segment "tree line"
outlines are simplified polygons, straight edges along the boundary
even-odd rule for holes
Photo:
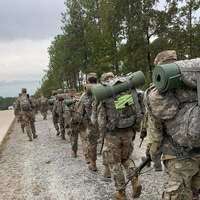
[[[13,106],[13,102],[15,101],[15,98],[9,97],[3,98],[5,97],[0,96],[0,110],[7,110],[9,106]]]
[[[66,11],[61,14],[62,30],[62,34],[55,36],[48,49],[49,59],[48,67],[42,80],[41,86],[36,92],[36,97],[42,93],[46,96],[50,98],[52,90],[60,88],[74,88],[78,91],[82,90],[85,83],[85,74],[92,72],[96,72],[99,78],[103,72],[112,71],[115,75],[119,75],[142,70],[146,77],[146,84],[143,89],[147,88],[151,80],[152,71],[154,67],[153,61],[156,55],[163,50],[172,49],[177,50],[178,60],[190,59],[195,58],[200,56],[200,17],[196,16],[200,9],[200,1],[196,0],[168,0],[164,1],[154,0],[81,0],[65,0]]]

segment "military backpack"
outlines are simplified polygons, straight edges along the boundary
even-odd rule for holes
[[[20,107],[22,111],[29,111],[31,108],[30,100],[28,99],[27,95],[23,95],[21,96],[19,102],[20,100]]]
[[[169,134],[175,142],[184,147],[191,149],[194,147],[200,147],[200,108],[198,104],[197,92],[196,89],[189,88],[184,86],[179,88],[162,93],[155,89],[155,86],[151,86],[145,93],[145,103],[147,107],[150,114],[151,115],[165,124],[167,134]]]

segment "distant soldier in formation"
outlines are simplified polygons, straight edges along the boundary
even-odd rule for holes
[[[82,121],[82,117],[80,113],[77,110],[78,105],[80,98],[81,97],[77,94],[75,89],[69,89],[66,101],[64,116],[65,120],[65,126],[69,127],[68,130],[68,134],[70,138],[71,148],[71,154],[73,157],[77,157],[78,145],[78,135],[79,137],[80,132],[85,131],[85,127]]]
[[[38,114],[39,106],[38,100],[35,98],[33,97],[35,96],[31,96],[30,98],[32,102],[33,110],[35,115],[37,115]]]
[[[97,171],[96,161],[97,157],[97,143],[98,137],[99,131],[98,133],[98,128],[97,124],[93,124],[91,121],[92,110],[92,106],[94,101],[94,97],[86,92],[82,95],[79,105],[78,110],[78,112],[82,114],[81,115],[83,119],[83,122],[86,126],[87,147],[87,152],[85,155],[86,162],[89,163],[88,168],[93,171]],[[90,73],[88,74],[87,75],[87,84],[90,88],[91,84],[97,84],[98,82],[96,73]]]
[[[14,113],[17,117],[20,113],[21,114],[23,126],[25,131],[26,132],[30,142],[31,140],[32,142],[32,138],[37,138],[35,126],[35,122],[34,115],[32,107],[32,103],[28,96],[26,88],[22,88],[22,91],[21,96],[17,99],[16,106],[14,112]]]
[[[41,98],[40,96],[38,103],[39,101],[39,108],[41,113],[43,117],[43,120],[47,120],[47,116],[48,106],[48,102],[47,104],[48,99],[46,97],[45,98],[43,94],[41,94]]]
[[[54,103],[53,110],[52,109],[52,114],[54,118],[54,119],[58,119],[59,126],[61,138],[63,140],[65,140],[65,120],[63,116],[65,107],[63,93],[62,89],[58,89],[57,91],[56,100]]]
[[[24,124],[22,120],[22,115],[21,111],[17,111],[19,112],[15,112],[15,115],[17,119],[18,123],[20,123],[23,134],[24,132]],[[14,111],[15,111],[17,104],[17,100],[20,98],[22,94],[20,93],[19,93],[17,98],[15,100],[13,104]]]
[[[58,136],[60,135],[60,131],[58,119],[58,115],[55,113],[53,113],[53,109],[54,105],[56,102],[57,90],[53,90],[55,91],[52,91],[52,96],[50,100],[49,99],[49,104],[51,108],[50,111],[51,109],[52,114],[52,118],[54,127],[56,131],[56,135]]]

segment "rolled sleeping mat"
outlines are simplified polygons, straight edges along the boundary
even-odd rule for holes
[[[47,105],[53,105],[54,103],[54,99],[48,99],[47,103],[49,104]]]
[[[70,106],[73,102],[73,100],[71,99],[65,99],[64,101],[65,105]]]
[[[91,88],[92,87],[97,84],[85,84],[84,89],[84,90],[87,94],[88,95],[92,95]]]
[[[171,63],[169,64],[159,65],[154,68],[152,76],[153,82],[155,86],[160,92],[164,92],[169,90],[174,89],[183,85],[183,82],[181,80],[181,72],[177,64],[175,63]]]
[[[93,85],[91,88],[91,90],[92,94],[97,102],[99,102],[103,100],[107,99],[111,97],[129,89],[130,88],[134,88],[139,87],[145,84],[145,77],[142,71],[138,71],[134,73],[133,73],[131,78],[124,81],[125,82],[121,82],[119,81],[115,83],[117,84],[112,85],[106,84],[108,85],[99,84]]]

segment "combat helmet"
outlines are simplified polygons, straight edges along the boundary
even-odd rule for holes
[[[175,61],[173,60],[177,60],[177,55],[175,50],[166,50],[164,51],[163,51],[157,54],[157,55],[154,61],[154,65],[156,66],[164,63],[166,61],[171,60]]]

